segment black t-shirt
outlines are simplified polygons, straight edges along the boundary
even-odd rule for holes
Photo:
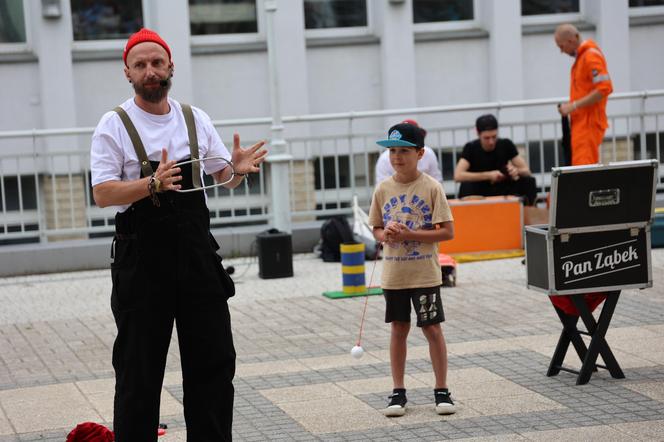
[[[517,149],[513,142],[509,139],[497,139],[495,149],[489,153],[482,148],[479,138],[466,144],[460,157],[465,159],[470,163],[469,172],[482,172],[494,170],[501,170],[505,168],[507,162],[518,155]]]

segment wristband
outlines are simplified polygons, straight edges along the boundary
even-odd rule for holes
[[[574,101],[572,103],[572,109],[573,111],[577,110],[577,103],[578,102]]]

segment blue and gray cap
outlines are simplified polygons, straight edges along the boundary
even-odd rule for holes
[[[400,123],[391,127],[388,132],[388,139],[383,140],[379,140],[375,143],[384,147],[417,147],[419,148],[424,147],[424,135],[422,129],[415,125],[408,123]]]

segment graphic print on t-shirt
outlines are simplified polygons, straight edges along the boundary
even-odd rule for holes
[[[430,206],[424,199],[415,194],[407,200],[407,194],[402,194],[397,197],[393,197],[383,206],[383,225],[387,226],[391,222],[395,222],[406,225],[411,230],[428,229],[432,228],[432,215]],[[404,241],[399,243],[388,243],[389,246],[396,249],[403,247],[405,251],[405,256],[385,256],[385,260],[409,260],[430,259],[432,254],[422,255],[420,252],[421,241]]]

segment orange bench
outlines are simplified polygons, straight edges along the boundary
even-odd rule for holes
[[[498,196],[464,200],[452,199],[448,200],[454,220],[454,240],[439,242],[439,252],[447,254],[522,249],[523,245],[522,229],[523,225],[523,207],[519,198],[511,196]]]

